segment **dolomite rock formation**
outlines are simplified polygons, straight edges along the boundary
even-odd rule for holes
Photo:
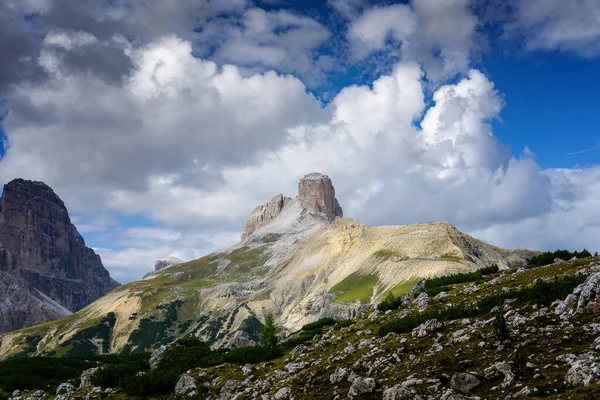
[[[343,217],[343,212],[341,207],[335,197],[335,190],[329,177],[319,173],[311,173],[304,176],[299,183],[298,197],[294,199],[279,194],[267,202],[255,208],[248,219],[241,236],[242,241],[250,235],[276,218],[286,209],[297,202],[302,209],[312,212],[322,214],[330,222],[334,221],[336,217]]]
[[[269,201],[255,208],[249,217],[241,235],[241,240],[243,240],[250,234],[266,224],[280,215],[285,206],[289,204],[292,200],[290,197],[285,197],[281,194],[279,194]]]
[[[79,310],[118,286],[103,266],[99,256],[91,249],[85,246],[85,242],[71,222],[65,205],[52,189],[43,183],[17,179],[5,184],[0,202],[0,274],[4,275],[0,281],[0,292],[7,292],[0,302],[0,332],[12,330],[53,319]]]
[[[155,262],[155,272],[157,272],[162,269],[166,268],[170,266],[177,265],[183,263],[184,261],[176,257],[166,257],[160,259]]]
[[[325,214],[330,221],[334,221],[336,217],[343,217],[343,212],[341,207],[335,197],[335,190],[329,177],[319,173],[310,173],[302,178],[299,183],[299,189],[298,198],[303,208],[316,212]]]

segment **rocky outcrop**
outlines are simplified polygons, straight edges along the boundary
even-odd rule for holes
[[[4,276],[0,281],[0,291],[7,290],[7,297],[3,296],[0,308],[0,332],[8,331],[62,316],[49,310],[58,306],[72,312],[79,310],[118,286],[103,266],[99,256],[91,249],[85,246],[84,240],[72,224],[65,206],[61,199],[45,183],[16,179],[5,185],[0,200],[0,271]],[[29,315],[28,319],[23,317],[24,313]],[[41,304],[42,310],[34,305]]]
[[[155,272],[159,272],[158,271],[171,266],[180,264],[184,262],[184,261],[176,257],[167,257],[159,259],[155,263]]]
[[[319,173],[311,173],[306,175],[300,180],[299,185],[298,195],[296,199],[286,197],[281,194],[276,196],[269,201],[259,206],[252,211],[241,234],[241,240],[245,240],[250,234],[256,231],[275,219],[286,209],[296,202],[299,204],[301,210],[305,210],[323,215],[327,221],[332,222],[337,217],[343,217],[343,212],[341,207],[335,196],[335,190],[329,177]]]
[[[343,212],[341,207],[335,197],[335,190],[329,177],[320,173],[311,173],[306,175],[300,180],[299,185],[298,198],[303,208],[308,210],[325,214],[328,219],[332,222],[337,217],[343,217]]]
[[[277,195],[269,201],[255,208],[249,217],[241,235],[241,240],[244,240],[248,235],[257,230],[279,216],[284,208],[292,199],[288,197],[284,197],[281,193]]]

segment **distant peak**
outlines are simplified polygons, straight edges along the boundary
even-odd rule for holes
[[[269,223],[276,218],[288,207],[293,203],[299,203],[299,210],[303,209],[315,213],[322,214],[328,221],[332,222],[338,217],[343,217],[343,211],[339,203],[335,197],[335,190],[330,179],[327,175],[316,172],[311,172],[300,179],[298,186],[298,197],[294,200],[281,194],[274,197],[269,201],[255,208],[249,217],[242,233],[241,238],[243,240],[249,235]]]

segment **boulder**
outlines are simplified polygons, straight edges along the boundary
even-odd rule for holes
[[[289,399],[291,395],[291,389],[288,387],[285,387],[281,388],[274,394],[273,399],[276,400],[280,400]]]
[[[452,376],[450,384],[451,388],[464,394],[469,394],[470,392],[481,384],[481,381],[474,375],[467,373],[456,373]]]
[[[186,394],[197,389],[195,381],[189,374],[183,373],[177,383],[175,389],[175,394]]]
[[[367,378],[356,376],[353,380],[348,395],[349,397],[353,397],[362,395],[367,393],[371,393],[374,391],[376,384],[375,380],[372,378]]]
[[[153,351],[149,360],[150,367],[152,370],[156,368],[164,356],[168,348],[166,345],[162,345]]]
[[[345,368],[337,367],[334,373],[330,375],[330,381],[332,384],[336,384],[346,380],[349,374],[348,370]]]
[[[75,389],[74,385],[68,382],[64,382],[66,383],[62,383],[57,387],[56,392],[57,395],[63,394],[67,394],[75,390]]]
[[[95,367],[96,368],[91,368],[84,371],[82,373],[80,377],[80,384],[79,389],[83,389],[92,385],[91,379],[93,375],[97,372],[99,368]]]
[[[383,391],[383,400],[423,400],[423,398],[414,391],[401,385],[396,385]]]

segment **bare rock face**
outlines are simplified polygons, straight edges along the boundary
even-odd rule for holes
[[[19,290],[10,290],[8,299],[4,297],[0,311],[0,333],[52,319],[58,316],[51,313],[37,312],[33,319],[20,317],[31,307],[23,306],[27,303],[34,304],[38,299],[46,307],[50,304],[61,306],[72,312],[79,310],[118,286],[103,266],[99,256],[91,249],[85,246],[85,242],[71,222],[65,205],[52,189],[43,183],[16,179],[5,185],[0,200],[0,272],[16,279],[10,280],[5,276],[3,280],[8,286],[19,286]]]
[[[279,194],[269,201],[255,208],[248,219],[241,236],[242,240],[246,239],[249,235],[267,224],[279,216],[286,207],[299,202],[301,208],[308,211],[324,215],[328,221],[332,222],[337,217],[343,217],[343,212],[341,207],[335,197],[335,190],[329,177],[319,173],[310,173],[302,178],[299,183],[298,197],[294,199]]]
[[[243,240],[250,234],[274,219],[279,216],[284,207],[290,203],[292,199],[288,197],[284,197],[281,193],[277,195],[269,201],[255,208],[249,217],[245,226],[242,232],[241,239]]]
[[[334,221],[336,217],[343,217],[343,211],[335,196],[335,190],[329,177],[319,173],[310,173],[302,178],[299,183],[298,199],[300,200],[302,207],[308,210],[325,214],[330,221]]]
[[[173,265],[177,265],[183,263],[184,261],[176,257],[167,257],[159,259],[155,263],[155,272],[157,272],[160,270]]]

